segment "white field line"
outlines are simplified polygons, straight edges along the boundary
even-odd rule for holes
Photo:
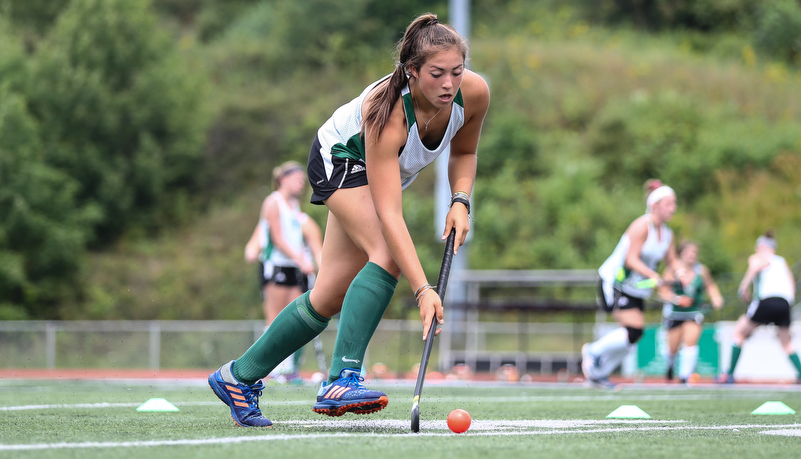
[[[456,436],[451,432],[395,433],[350,433],[341,431],[332,433],[286,434],[240,437],[228,437],[203,439],[163,440],[115,442],[99,442],[19,444],[0,445],[0,451],[45,450],[131,448],[170,446],[189,446],[269,441],[283,441],[350,437],[348,438],[435,437]],[[486,421],[500,427],[509,423],[509,428],[516,430],[499,431],[494,429],[482,430],[478,428],[479,422],[475,430],[462,435],[469,436],[520,436],[611,433],[646,431],[676,431],[725,430],[738,431],[744,429],[769,429],[762,434],[801,436],[801,424],[767,425],[751,424],[720,426],[685,426],[657,425],[661,422],[647,421],[621,422],[625,424],[642,424],[622,427],[608,427],[577,430],[562,428],[535,430],[519,430],[522,426],[520,421]],[[591,425],[618,424],[622,421],[573,421],[578,424]],[[404,430],[408,427],[406,419],[402,421],[383,421],[393,425],[402,423]],[[314,421],[294,421],[301,425],[316,427]],[[546,423],[549,421],[523,421],[534,423]],[[554,421],[559,425],[569,421]],[[425,423],[420,428],[432,428]],[[445,424],[440,421],[434,424]]]
[[[76,404],[29,405],[13,406],[0,407],[0,412],[7,411],[45,410],[85,408],[121,408],[138,407],[147,400],[141,402],[135,403],[98,403]],[[177,406],[216,406],[222,403],[219,401],[204,401],[200,402],[170,402]],[[270,402],[269,405],[302,405],[312,403],[308,401],[281,401],[279,402]]]
[[[746,398],[753,398],[764,399],[767,395],[763,393],[728,393],[702,394],[653,395],[616,393],[607,395],[557,396],[530,396],[508,397],[481,397],[482,402],[502,403],[539,402],[592,401],[608,401],[612,400],[625,401],[658,401],[726,399],[733,398],[739,399]],[[0,406],[0,412],[9,411],[43,410],[85,408],[115,408],[138,407],[147,400],[137,403],[102,403],[31,405],[9,406]],[[314,403],[311,395],[308,400],[282,401],[273,401],[266,397],[261,398],[262,407],[268,409],[269,406],[281,406],[304,405]],[[466,398],[450,397],[433,397],[424,399],[426,403],[443,403],[464,402]],[[222,402],[216,401],[208,401],[170,402],[177,406],[205,406],[218,405]]]

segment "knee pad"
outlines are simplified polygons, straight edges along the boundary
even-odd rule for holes
[[[641,338],[643,334],[643,329],[639,328],[629,327],[625,327],[628,333],[628,337],[631,344],[634,344],[638,342]]]

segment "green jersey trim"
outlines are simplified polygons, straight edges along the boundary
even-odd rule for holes
[[[331,154],[344,159],[363,160],[365,159],[365,152],[363,139],[360,132],[352,136],[347,140],[346,144],[338,143],[332,146],[331,150]]]
[[[411,96],[411,92],[410,92],[402,96],[407,124],[407,132],[411,130],[416,121],[414,113],[414,106],[413,101]]]
[[[407,123],[407,132],[410,131],[416,122],[416,119],[414,113],[414,104],[410,91],[402,96],[402,99],[404,107]],[[461,89],[459,89],[453,102],[463,108],[464,108],[464,104]]]

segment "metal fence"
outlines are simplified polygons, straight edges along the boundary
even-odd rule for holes
[[[262,334],[262,321],[0,321],[0,368],[125,368],[170,369],[213,368],[240,355]],[[447,336],[454,337],[453,329],[466,330],[467,345],[458,345],[455,339],[438,339],[431,362],[441,362],[438,371],[447,371],[454,363],[467,363],[479,371],[493,371],[504,364],[515,364],[521,371],[549,373],[567,366],[578,372],[578,353],[575,349],[576,327],[569,323],[527,323],[460,321],[448,320]],[[371,343],[365,360],[369,366],[380,361],[397,373],[409,372],[419,360],[422,351],[421,324],[418,320],[382,320]],[[334,319],[322,335],[326,361],[330,362],[338,323]],[[308,368],[316,368],[313,358],[308,358]],[[583,323],[581,339],[587,337]],[[587,324],[586,331],[591,333],[592,324]],[[314,355],[309,348],[307,356]]]
[[[447,371],[456,363],[466,363],[476,371],[493,371],[505,364],[515,365],[520,372],[549,373],[565,370],[576,374],[579,370],[581,344],[594,339],[593,325],[607,320],[606,314],[598,314],[593,305],[596,274],[595,270],[569,270],[565,271],[465,271],[454,274],[468,285],[467,300],[460,303],[446,303],[447,325],[438,338],[431,360],[437,363],[438,370]],[[263,333],[263,321],[0,321],[0,368],[146,368],[155,370],[170,368],[214,368],[245,351]],[[421,325],[418,320],[385,320],[381,322],[368,350],[367,362],[382,362],[399,374],[408,371],[419,361],[422,350]],[[329,362],[338,323],[336,318],[321,335]],[[718,279],[722,290],[729,300],[736,289],[736,274]],[[558,294],[574,299],[558,300],[519,295],[551,294],[558,290]],[[314,359],[307,359],[309,367],[315,368]],[[794,318],[798,318],[799,306],[794,307]],[[558,320],[547,321],[553,312]]]

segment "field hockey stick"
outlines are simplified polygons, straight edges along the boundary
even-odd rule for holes
[[[681,283],[678,281],[668,281],[670,282],[660,280],[650,279],[645,279],[634,284],[635,288],[653,288],[664,285],[675,286]]]
[[[427,336],[418,373],[417,380],[415,388],[411,413],[411,428],[414,433],[419,432],[419,402],[426,371],[430,355],[432,350],[435,333],[437,326],[437,318],[434,316]],[[450,235],[447,237],[443,258],[436,289],[443,305],[452,261],[455,241],[455,229],[452,229]]]
[[[654,288],[658,286],[659,286],[660,282],[658,280],[652,279],[645,279],[634,284],[635,288]]]

